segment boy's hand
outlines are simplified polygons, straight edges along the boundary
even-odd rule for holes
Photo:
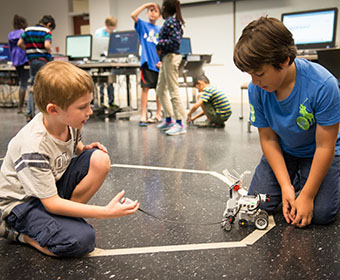
[[[134,213],[138,210],[140,204],[139,204],[137,200],[132,203],[125,203],[123,204],[119,201],[123,198],[125,191],[121,191],[111,200],[107,206],[105,206],[105,218],[115,218],[133,214]]]
[[[295,202],[296,210],[296,216],[294,220],[292,221],[292,225],[302,228],[310,224],[313,216],[314,200],[305,196],[301,193],[298,197]]]
[[[162,64],[162,62],[160,60],[156,65],[157,68],[160,69]]]
[[[189,123],[193,120],[192,119],[190,114],[187,114],[187,120],[186,118],[187,123]]]
[[[158,10],[158,7],[156,3],[155,3],[149,2],[151,3],[147,3],[143,6],[145,6],[145,8],[150,9],[148,8],[153,8]]]
[[[83,151],[95,148],[97,148],[105,153],[109,153],[108,152],[105,146],[98,142],[93,142],[95,143],[92,143],[88,145],[84,145],[83,150]]]
[[[287,223],[288,223],[292,222],[295,218],[296,211],[295,202],[295,191],[293,186],[291,185],[288,187],[282,188],[282,209],[284,217]]]

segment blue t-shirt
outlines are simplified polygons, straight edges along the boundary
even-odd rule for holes
[[[316,131],[316,124],[323,126],[329,126],[340,122],[340,98],[338,80],[333,76],[324,68],[316,63],[310,62],[304,59],[295,59],[296,71],[296,80],[294,88],[288,97],[281,101],[277,100],[275,92],[268,92],[250,83],[248,88],[250,108],[250,114],[249,118],[252,124],[256,127],[271,127],[278,136],[283,151],[293,156],[305,158],[314,156],[316,145],[315,135]],[[340,135],[339,133],[335,150],[335,155],[340,155]]]
[[[95,37],[104,37],[108,38],[110,37],[110,33],[107,32],[105,28],[106,27],[102,27],[98,29],[95,32]]]
[[[139,37],[140,43],[142,47],[142,51],[140,60],[141,66],[145,63],[147,63],[148,69],[159,72],[159,69],[155,66],[160,60],[156,50],[156,46],[158,42],[160,26],[154,25],[146,21],[142,20],[138,18],[137,22],[135,24],[135,29]]]

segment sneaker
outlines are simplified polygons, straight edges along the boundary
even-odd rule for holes
[[[195,126],[203,128],[206,127],[213,127],[213,123],[211,121],[207,120],[203,121],[195,122]]]
[[[119,106],[113,103],[109,104],[109,109],[114,110],[118,109],[119,107]]]
[[[2,220],[0,226],[0,237],[2,237],[6,239],[11,241],[20,242],[18,238],[20,234],[15,230],[7,226],[6,221]]]
[[[151,124],[156,123],[160,123],[162,120],[160,117],[154,116],[148,119],[148,123],[153,123]]]
[[[6,222],[4,220],[0,220],[0,237],[3,237],[5,235],[6,227]]]
[[[194,123],[196,124],[194,125],[200,128],[224,128],[225,126],[225,124],[216,124],[208,120],[200,122],[198,122]]]
[[[178,135],[187,133],[186,132],[186,129],[182,126],[177,123],[175,123],[172,127],[165,132],[168,136],[174,136]]]
[[[142,121],[142,119],[139,123],[139,126],[142,127],[147,127],[148,123],[147,121]]]
[[[156,127],[159,127],[157,128],[163,131],[169,130],[170,128],[174,126],[175,122],[171,121],[173,122],[168,123],[164,122],[164,123]]]

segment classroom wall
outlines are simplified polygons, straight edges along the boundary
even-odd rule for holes
[[[196,6],[183,7],[182,11],[185,22],[184,37],[191,37],[193,53],[213,54],[211,65],[206,67],[206,72],[212,83],[226,92],[232,102],[240,102],[240,85],[250,80],[248,75],[239,71],[234,65],[232,58],[234,44],[233,39],[233,3],[231,1],[218,4],[204,4]],[[25,16],[30,24],[35,24],[45,14],[52,14],[56,20],[57,27],[53,34],[53,47],[59,46],[60,52],[64,52],[65,46],[65,36],[73,33],[73,26],[71,21],[69,0],[11,0],[4,3],[0,11],[0,41],[7,41],[7,33],[12,30],[11,21],[15,13]],[[267,15],[280,18],[282,13],[331,7],[339,7],[339,0],[311,0],[307,1],[303,0],[236,0],[236,23],[235,27],[237,40],[243,28],[251,21],[263,15]],[[118,30],[128,30],[133,29],[133,22],[130,17],[130,13],[136,8],[150,0],[89,0],[90,27],[92,34],[98,28],[103,26],[104,20],[108,15],[116,16],[118,20]],[[340,35],[340,14],[338,18],[337,41],[339,47]],[[146,19],[144,11],[140,18]],[[154,1],[161,4],[161,0]],[[163,19],[157,23],[162,24]]]
[[[111,13],[111,5],[113,5],[116,3],[111,3],[110,0],[99,0],[101,1],[95,0],[88,0],[89,2],[89,7],[90,15],[89,13],[90,21],[90,26],[91,34],[95,34],[95,31],[99,28],[103,27],[104,25],[105,19],[109,16],[116,16]]]

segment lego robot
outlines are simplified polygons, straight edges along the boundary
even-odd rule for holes
[[[221,224],[222,228],[227,231],[230,231],[235,220],[237,217],[238,222],[241,227],[246,227],[249,222],[253,223],[257,229],[263,230],[267,228],[268,224],[268,214],[266,211],[259,208],[260,204],[266,202],[270,202],[270,197],[265,194],[249,195],[246,190],[242,186],[242,180],[245,174],[249,174],[251,172],[245,172],[240,175],[236,176],[230,174],[228,170],[223,171],[224,176],[222,175],[219,176],[223,181],[227,183],[229,187],[230,197],[227,202],[226,208],[223,214],[223,220]]]

